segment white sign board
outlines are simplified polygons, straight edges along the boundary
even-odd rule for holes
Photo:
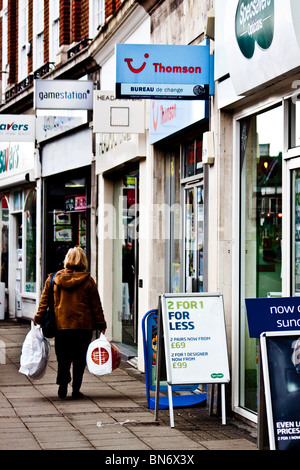
[[[0,114],[0,142],[35,142],[35,116],[31,115],[10,115]]]
[[[42,142],[58,136],[75,128],[87,123],[88,121],[88,115],[87,110],[64,110],[60,113],[55,110],[49,110],[45,111],[39,111],[47,114],[42,115],[37,113],[36,122],[36,138],[37,142]]]
[[[150,145],[185,128],[196,122],[200,121],[206,118],[208,119],[209,113],[208,102],[203,100],[198,101],[196,100],[189,101],[181,100],[151,100],[150,105]]]
[[[216,383],[227,383],[230,379],[226,336],[224,316],[223,298],[221,294],[208,294],[198,293],[196,294],[165,294],[161,296],[164,339],[167,375],[167,382],[171,385],[203,383],[201,384]]]
[[[93,131],[96,133],[144,133],[145,129],[145,105],[143,100],[116,99],[113,91],[94,91],[94,114]]]
[[[34,105],[36,109],[78,109],[93,110],[93,81],[69,80],[51,80],[41,79],[34,81]]]

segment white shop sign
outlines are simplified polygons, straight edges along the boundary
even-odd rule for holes
[[[35,116],[31,115],[9,115],[1,114],[0,119],[0,142],[35,142]]]
[[[93,81],[69,80],[50,80],[42,79],[34,81],[34,107],[37,109],[78,109],[93,110],[93,88],[94,86]]]
[[[96,133],[145,133],[145,107],[144,100],[116,99],[115,96],[114,91],[98,91],[94,91],[94,110],[93,131]]]

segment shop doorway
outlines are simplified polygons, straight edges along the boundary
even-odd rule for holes
[[[113,275],[113,310],[114,314],[113,323],[113,336],[116,340],[128,346],[136,347],[137,343],[138,311],[138,283],[139,261],[139,175],[137,170],[124,175],[121,179],[115,182],[114,189],[114,207],[116,219],[116,236],[114,240],[113,255],[113,264],[114,268]]]
[[[185,292],[203,292],[204,274],[203,276],[204,232],[204,187],[203,181],[185,187],[184,191],[185,211],[184,223],[185,237]]]
[[[43,274],[45,280],[48,274],[63,268],[64,259],[68,249],[77,245],[81,246],[84,250],[90,262],[90,238],[89,234],[90,218],[90,191],[89,191],[91,179],[90,172],[90,167],[75,170],[48,177],[44,182],[45,209],[44,252]]]

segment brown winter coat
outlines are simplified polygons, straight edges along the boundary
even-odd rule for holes
[[[57,272],[54,281],[54,306],[57,329],[79,329],[92,330],[96,329],[102,331],[106,329],[106,324],[97,287],[95,282],[89,273],[64,269]],[[48,293],[50,281],[50,275],[46,281],[37,312],[34,318],[34,322],[41,325],[48,306]]]

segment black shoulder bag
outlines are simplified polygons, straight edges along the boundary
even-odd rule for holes
[[[51,275],[48,293],[48,306],[47,310],[42,327],[42,331],[44,336],[47,338],[52,338],[55,336],[56,330],[56,325],[54,307],[54,278],[56,274],[55,272]]]

